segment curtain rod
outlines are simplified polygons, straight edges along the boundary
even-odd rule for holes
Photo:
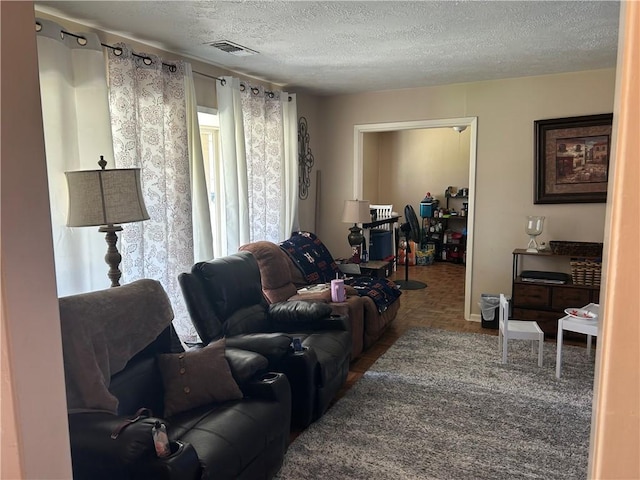
[[[61,33],[75,38],[79,40],[84,40],[85,43],[78,42],[81,46],[86,44],[86,39],[84,36],[73,33],[65,30],[61,30]],[[106,48],[112,49],[117,56],[121,55],[123,52],[122,48],[106,44],[101,42],[101,45]],[[146,65],[151,65],[152,61],[151,57],[145,55],[141,55],[134,52],[131,54],[136,57],[141,58]],[[177,68],[175,64],[169,64],[162,61],[162,65],[167,66],[171,72],[175,72]]]
[[[226,80],[215,76],[203,73],[197,71],[193,71],[193,73],[213,79],[220,81],[222,85],[226,85]],[[117,56],[122,55],[122,48],[103,43],[101,41],[101,45],[106,48],[112,49]],[[149,56],[139,54],[132,52],[133,56],[143,59],[145,64],[150,65],[152,60]],[[86,38],[80,35],[70,32],[63,30],[61,30],[62,33],[73,37],[86,42]],[[176,72],[176,65],[163,62],[162,61],[162,65],[169,67],[171,72]]]
[[[77,42],[82,45],[86,45],[87,39],[83,36],[62,29],[61,33],[65,34],[80,40],[84,40],[85,43]],[[193,70],[193,73],[209,78],[217,80],[224,86],[226,83],[225,79]],[[101,46],[113,50],[116,55],[120,56],[123,52],[122,47],[117,47],[107,44],[101,42]],[[136,57],[141,58],[146,65],[150,65],[152,62],[152,58],[148,56],[138,54],[132,51],[132,55]],[[171,64],[162,62],[162,65],[169,67],[171,72],[175,72],[177,68],[175,64]],[[275,97],[272,91],[265,90],[265,93],[271,98]],[[260,90],[255,87],[251,88],[252,93],[257,94]],[[292,99],[289,95],[288,100],[291,101]],[[37,22],[35,22],[37,26],[41,25]],[[246,86],[241,83],[242,88]]]

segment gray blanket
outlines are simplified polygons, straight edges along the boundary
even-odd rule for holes
[[[59,299],[68,412],[103,411],[116,413],[118,401],[108,390],[111,376],[122,370],[130,359],[155,339],[173,320],[173,312],[170,302],[161,284],[155,280],[143,279],[115,288],[65,297]]]

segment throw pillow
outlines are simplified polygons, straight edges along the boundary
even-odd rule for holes
[[[165,406],[164,416],[169,417],[184,411],[213,402],[223,402],[242,398],[242,392],[233,377],[228,363],[225,357],[225,339],[223,338],[201,348],[174,354],[162,354],[157,357],[163,381],[165,396],[164,400]]]

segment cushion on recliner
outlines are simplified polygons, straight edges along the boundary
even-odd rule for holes
[[[264,333],[246,334],[226,337],[226,343],[228,347],[232,347],[257,353],[267,358],[269,362],[273,361],[277,361],[287,355],[291,350],[291,344],[292,338],[288,334],[277,332],[272,333]]]
[[[168,417],[187,410],[214,402],[224,402],[242,398],[242,392],[232,375],[231,370],[225,356],[225,339],[223,338],[204,347],[180,353],[158,355],[158,363],[162,376],[165,392],[164,403],[165,407],[164,416]]]
[[[232,336],[249,333],[264,332],[267,330],[267,323],[266,311],[263,305],[259,304],[242,308],[232,314],[224,323],[223,328],[225,336]]]
[[[250,252],[241,252],[210,261],[196,263],[192,268],[192,272],[199,277],[204,286],[204,294],[211,303],[217,314],[221,319],[227,319],[235,312],[244,307],[261,304],[266,308],[266,301],[262,293],[260,272],[256,260]]]
[[[200,338],[205,344],[219,338],[223,335],[223,328],[222,323],[213,309],[212,303],[209,299],[209,294],[205,289],[205,285],[197,274],[184,272],[179,275],[178,279],[185,301],[186,306],[195,328]]]
[[[297,288],[291,280],[290,261],[287,256],[277,244],[266,241],[260,241],[241,246],[239,250],[251,252],[256,260],[260,269],[262,284],[262,288],[265,296],[270,303],[285,301],[297,293]]]
[[[311,322],[330,317],[332,312],[331,306],[325,303],[319,302],[295,301],[288,301],[271,304],[268,311],[269,319],[276,322],[291,323],[298,323]]]

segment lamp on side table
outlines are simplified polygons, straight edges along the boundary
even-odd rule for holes
[[[354,225],[349,228],[350,232],[348,236],[348,241],[351,246],[354,253],[351,260],[355,263],[360,263],[360,251],[364,238],[362,230],[357,224],[367,223],[371,221],[371,216],[369,202],[368,200],[345,200],[342,221],[344,223],[353,223]]]
[[[99,226],[99,232],[106,233],[106,240],[108,247],[105,260],[109,267],[108,277],[111,281],[111,287],[119,286],[121,274],[119,267],[122,258],[117,248],[117,232],[124,230],[120,224],[142,221],[150,218],[145,205],[142,193],[139,168],[119,169],[105,169],[107,163],[101,155],[99,163],[101,170],[92,170],[65,172],[67,180],[69,195],[69,208],[67,226],[72,227]]]

